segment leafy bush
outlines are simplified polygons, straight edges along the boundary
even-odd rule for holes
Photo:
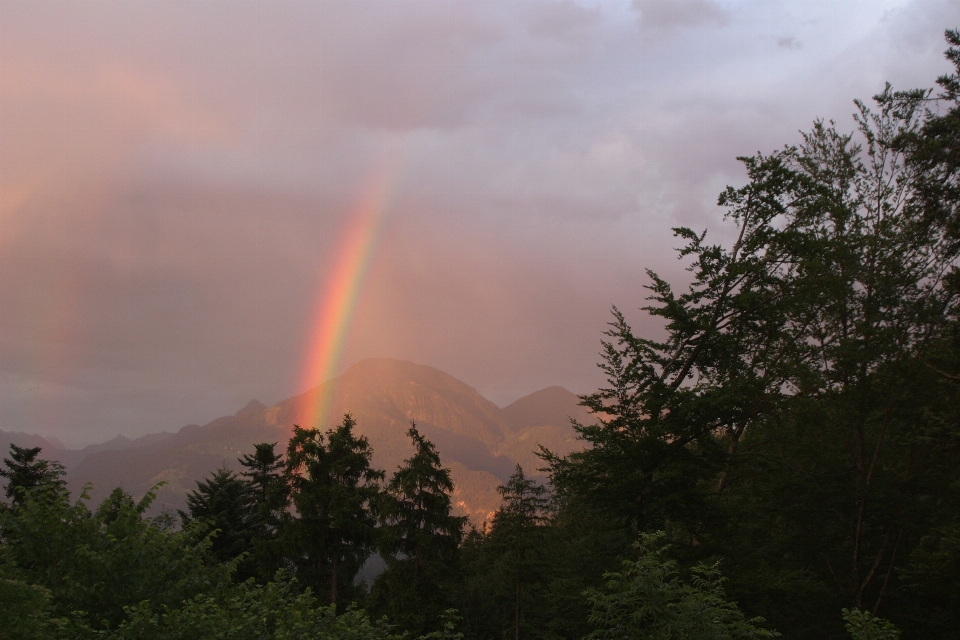
[[[393,635],[386,621],[370,621],[365,612],[351,607],[337,617],[335,605],[318,606],[316,599],[309,589],[302,593],[297,592],[294,582],[279,575],[277,580],[259,586],[250,581],[240,584],[220,596],[201,594],[183,603],[179,608],[154,607],[148,601],[128,610],[129,617],[110,638],[114,640],[289,640],[295,639],[328,640],[399,640],[400,636]]]
[[[735,603],[726,600],[722,585],[723,581],[717,566],[700,564],[692,569],[693,576],[689,585],[680,579],[675,562],[666,558],[665,553],[669,547],[661,542],[664,533],[642,534],[636,546],[640,557],[635,561],[624,561],[624,571],[605,574],[605,590],[588,590],[585,594],[592,608],[589,620],[596,628],[587,638],[591,640],[649,640],[725,640],[780,637],[777,632],[761,628],[762,618],[746,619]]]
[[[901,631],[889,621],[874,616],[870,613],[856,608],[851,610],[844,608],[842,612],[846,630],[850,633],[852,640],[899,640]]]

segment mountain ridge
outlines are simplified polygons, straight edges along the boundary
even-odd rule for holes
[[[454,501],[460,514],[468,515],[476,524],[488,519],[500,503],[496,489],[520,463],[529,475],[535,475],[540,462],[534,453],[539,443],[564,456],[582,446],[568,421],[570,416],[582,422],[587,415],[576,396],[561,387],[548,387],[500,408],[465,383],[433,367],[400,360],[381,358],[361,361],[330,381],[270,406],[253,399],[233,415],[219,417],[203,425],[187,425],[173,433],[150,434],[134,440],[123,436],[76,451],[53,448],[46,457],[66,457],[68,487],[75,492],[92,482],[91,499],[95,505],[118,485],[139,497],[159,482],[165,483],[158,491],[156,509],[184,508],[186,492],[196,488],[196,482],[221,466],[237,470],[237,458],[252,451],[256,442],[276,442],[282,452],[295,424],[305,425],[322,393],[330,396],[329,420],[322,430],[337,425],[347,412],[357,420],[357,433],[369,438],[373,449],[373,464],[391,474],[413,450],[405,434],[412,420],[437,447],[444,465],[450,469],[455,484]]]

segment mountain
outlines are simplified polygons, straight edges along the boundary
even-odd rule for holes
[[[4,457],[8,455],[9,450],[11,443],[24,448],[41,447],[44,451],[59,450],[64,450],[63,444],[53,438],[46,438],[33,434],[18,432],[11,432],[0,430],[0,457]]]
[[[591,414],[579,405],[579,398],[561,386],[552,386],[523,397],[501,410],[508,429],[508,436],[497,446],[497,452],[520,463],[525,470],[532,473],[544,464],[535,454],[541,445],[556,453],[566,454],[579,448],[583,445],[576,438],[576,433],[571,426],[571,418],[582,424],[589,424],[592,420]]]
[[[347,411],[357,420],[357,431],[371,441],[374,465],[391,473],[413,452],[406,433],[411,421],[437,446],[444,464],[450,468],[456,488],[454,498],[458,510],[478,523],[488,518],[501,502],[495,488],[509,477],[519,462],[531,476],[542,462],[533,454],[541,444],[562,455],[581,447],[568,420],[590,421],[575,395],[560,387],[548,387],[501,409],[466,384],[435,368],[393,359],[369,359],[356,364],[339,377],[309,391],[268,407],[254,400],[232,416],[221,417],[205,425],[189,425],[172,434],[155,434],[134,440],[122,437],[78,451],[45,451],[50,458],[59,452],[72,460],[68,467],[68,483],[73,492],[92,482],[91,499],[95,505],[117,485],[139,497],[160,481],[167,483],[158,491],[157,507],[184,508],[186,492],[196,488],[196,481],[222,466],[238,469],[237,458],[253,451],[254,442],[277,442],[279,451],[284,448],[295,424],[305,425],[313,407],[325,393],[331,398],[330,423],[325,428],[335,426]]]

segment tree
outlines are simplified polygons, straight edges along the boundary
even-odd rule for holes
[[[892,623],[887,620],[873,616],[868,612],[857,609],[849,610],[845,608],[842,611],[845,627],[853,640],[900,640],[900,631]]]
[[[228,562],[252,551],[258,522],[254,500],[255,492],[252,486],[227,468],[220,468],[204,480],[197,481],[197,490],[187,493],[188,512],[179,512],[184,525],[194,522],[206,524],[212,532],[211,552],[219,562]],[[250,560],[246,557],[238,574],[241,580],[246,578],[251,571],[245,566]]]
[[[898,111],[909,112],[924,104],[923,126],[918,130],[901,133],[895,142],[896,148],[906,154],[908,164],[915,168],[918,179],[917,200],[927,219],[945,225],[948,231],[946,237],[955,243],[960,241],[960,30],[947,30],[944,35],[949,46],[945,56],[954,65],[953,73],[938,77],[939,94],[934,95],[932,90],[917,90],[893,93],[888,97]]]
[[[54,635],[56,628],[49,614],[50,591],[36,585],[28,584],[22,581],[6,577],[4,572],[0,572],[0,640],[44,640]]]
[[[76,619],[77,624],[95,629],[116,628],[127,616],[125,609],[147,600],[157,608],[178,606],[182,602],[204,592],[213,592],[229,584],[234,564],[216,565],[208,563],[210,540],[204,533],[191,526],[178,532],[167,528],[164,520],[157,521],[143,515],[156,495],[151,491],[138,503],[117,491],[94,513],[87,508],[85,493],[73,504],[66,493],[49,486],[41,486],[26,491],[18,509],[0,511],[0,536],[13,579],[42,589],[49,594],[49,614],[54,619]]]
[[[663,532],[642,535],[636,546],[638,560],[624,560],[622,571],[606,573],[604,589],[588,589],[585,595],[592,608],[589,618],[595,629],[585,640],[638,640],[652,638],[659,640],[725,640],[779,637],[779,633],[762,628],[763,618],[746,619],[735,603],[726,600],[721,576],[716,565],[699,564],[693,568],[690,584],[681,580],[674,561],[665,556],[668,546],[662,543]]]
[[[410,633],[422,633],[437,623],[450,605],[448,586],[456,569],[456,559],[467,517],[453,516],[450,495],[454,489],[449,470],[441,466],[440,457],[433,444],[422,435],[413,422],[407,433],[414,445],[414,455],[406,460],[391,477],[382,500],[381,552],[387,563],[387,568],[374,582],[372,596],[377,608]]]
[[[731,247],[707,244],[705,233],[676,229],[686,244],[679,256],[691,259],[692,284],[681,294],[651,271],[649,314],[664,319],[667,338],[658,341],[636,336],[617,309],[603,354],[610,385],[583,400],[598,416],[597,424],[576,427],[590,446],[563,459],[544,451],[552,482],[568,504],[594,503],[642,532],[662,527],[690,559],[718,554],[754,560],[734,563],[731,585],[751,607],[762,607],[799,636],[829,635],[838,631],[837,603],[876,611],[897,593],[897,574],[931,522],[946,521],[937,511],[953,513],[955,440],[959,424],[940,398],[956,370],[936,366],[936,356],[958,315],[958,241],[955,203],[957,128],[942,116],[923,111],[924,92],[895,93],[888,87],[871,107],[857,101],[857,131],[841,134],[831,122],[816,121],[799,145],[742,160],[748,172],[748,184],[722,192],[718,202],[738,229]],[[960,82],[953,75],[941,80],[945,99],[955,99]],[[769,570],[747,575],[748,563]],[[960,61],[958,49],[950,49],[951,60]]]
[[[775,514],[781,525],[764,527],[767,541],[771,531],[784,531],[778,547],[791,549],[793,558],[803,557],[802,571],[812,572],[847,604],[876,611],[884,602],[904,555],[930,521],[929,500],[916,492],[928,470],[915,465],[929,447],[923,434],[929,421],[931,370],[923,365],[924,355],[944,331],[946,319],[956,305],[956,294],[943,277],[956,267],[956,251],[945,223],[924,214],[920,178],[896,147],[896,141],[919,130],[918,110],[896,106],[889,88],[877,98],[877,113],[858,101],[859,140],[818,121],[800,146],[776,154],[795,177],[778,244],[788,250],[791,292],[802,303],[785,315],[782,323],[800,349],[791,355],[792,372],[785,382],[788,394],[779,412],[758,423],[749,439],[756,464],[744,469],[744,482],[738,496],[755,513]]]
[[[255,445],[254,455],[246,454],[238,461],[246,470],[240,474],[246,478],[254,490],[258,520],[270,530],[278,527],[288,500],[288,487],[283,473],[284,463],[281,455],[275,452],[276,443],[260,443]]]
[[[40,447],[28,448],[20,447],[15,444],[10,443],[10,458],[3,458],[7,469],[0,469],[0,477],[7,478],[6,496],[14,506],[22,504],[25,492],[37,487],[44,486],[52,487],[59,491],[64,491],[65,483],[62,477],[66,474],[62,464],[37,458],[41,451]]]
[[[706,234],[683,228],[673,230],[687,244],[679,252],[681,258],[690,257],[693,280],[685,293],[677,295],[670,284],[650,270],[650,304],[642,309],[664,321],[668,337],[661,341],[637,337],[617,308],[601,354],[609,386],[583,398],[583,404],[598,416],[596,424],[574,426],[589,446],[563,459],[543,450],[553,486],[562,497],[583,500],[621,520],[628,530],[685,529],[690,540],[709,515],[710,503],[705,491],[708,480],[714,480],[717,493],[724,491],[739,442],[750,426],[778,409],[797,343],[785,324],[785,317],[798,303],[791,290],[789,261],[774,223],[787,212],[786,193],[796,190],[798,179],[779,157],[742,158],[751,181],[745,188],[721,193],[720,204],[728,209],[725,217],[737,225],[737,239],[730,249],[706,243]]]
[[[372,450],[366,437],[357,437],[352,433],[356,423],[350,415],[346,414],[341,425],[322,434],[319,430],[294,427],[294,434],[288,445],[286,471],[297,516],[288,528],[288,547],[298,565],[297,575],[306,584],[326,591],[332,604],[339,603],[351,586],[353,577],[374,550],[377,519],[375,509],[380,493],[384,472],[370,467]]]
[[[474,549],[472,566],[473,586],[483,592],[484,602],[469,603],[467,610],[475,627],[485,627],[491,632],[520,639],[522,634],[534,627],[527,618],[527,606],[543,595],[531,593],[534,585],[542,587],[546,562],[543,553],[550,502],[545,487],[526,477],[521,466],[517,465],[516,469],[505,484],[497,488],[503,499],[501,507],[494,513],[489,531],[482,533],[475,530],[468,535],[467,544]]]
[[[365,612],[351,607],[338,615],[334,605],[321,606],[309,588],[299,593],[295,582],[280,574],[279,579],[262,585],[249,582],[238,584],[222,593],[207,593],[187,601],[174,608],[161,611],[149,603],[143,603],[131,609],[130,616],[109,638],[115,640],[190,640],[202,638],[216,638],[226,640],[276,640],[307,637],[313,640],[401,640],[384,620],[371,621]]]
[[[284,472],[285,464],[281,455],[275,452],[276,443],[260,443],[255,445],[254,455],[246,454],[238,461],[245,469],[241,474],[251,487],[254,510],[252,526],[252,556],[250,564],[259,581],[268,582],[282,565],[281,529],[288,520],[289,487]]]

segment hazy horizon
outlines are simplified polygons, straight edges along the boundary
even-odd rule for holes
[[[867,100],[890,82],[898,89],[930,87],[945,70],[943,30],[960,26],[959,1],[792,2],[697,0],[613,2],[125,2],[43,3],[0,0],[0,429],[56,437],[69,446],[178,428],[233,413],[254,397],[269,405],[307,390],[306,363],[330,277],[359,203],[385,170],[381,212],[360,258],[336,373],[367,357],[391,357],[426,364],[455,376],[500,406],[552,384],[583,394],[602,384],[597,355],[612,304],[624,310],[641,333],[658,330],[640,314],[648,266],[679,284],[686,275],[674,256],[670,227],[685,225],[726,237],[715,197],[725,185],[743,183],[737,157],[793,145],[817,117],[850,129],[854,98]]]

